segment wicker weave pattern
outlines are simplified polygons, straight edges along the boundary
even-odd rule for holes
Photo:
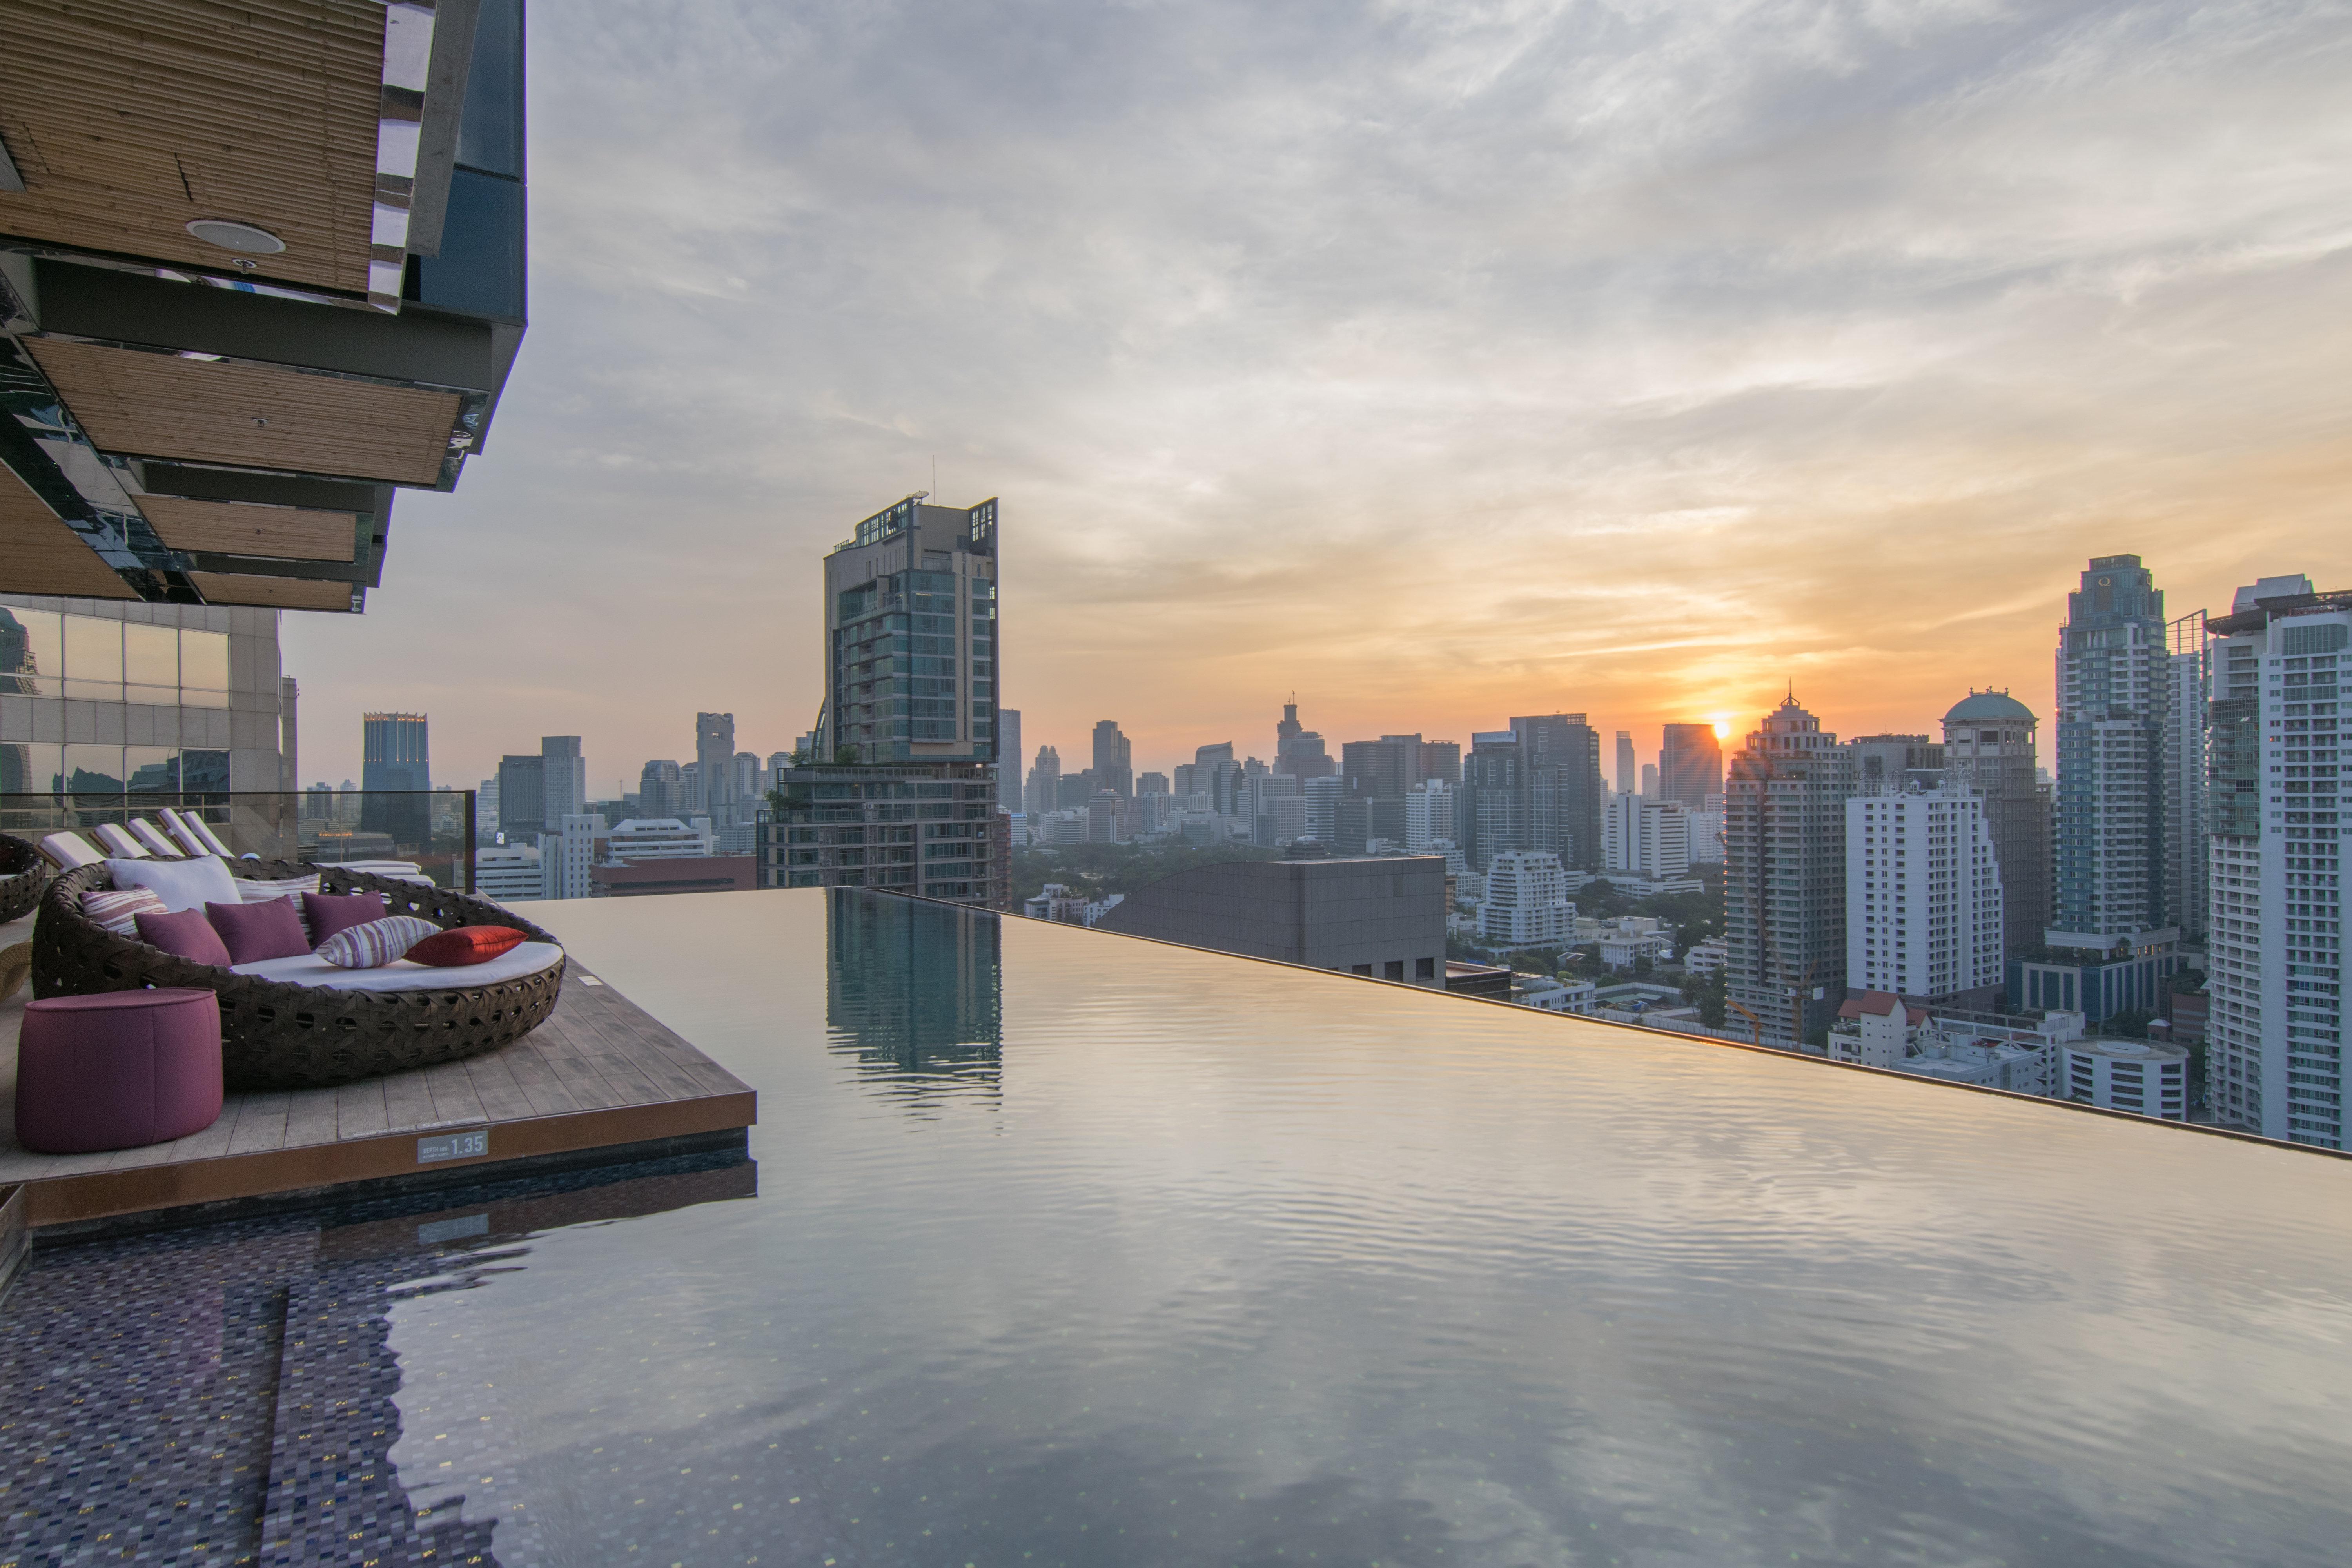
[[[0,923],[11,922],[31,912],[38,904],[47,884],[48,862],[30,842],[11,835],[0,834]]]
[[[79,895],[104,881],[108,869],[102,864],[64,874],[50,883],[34,934],[33,988],[38,998],[163,985],[213,989],[221,1000],[225,1081],[233,1089],[284,1089],[333,1085],[466,1058],[518,1039],[545,1020],[556,1004],[568,960],[533,975],[489,984],[426,991],[361,992],[284,984],[198,964],[106,931],[80,913]],[[483,899],[337,868],[246,862],[231,867],[242,878],[276,878],[320,871],[325,891],[375,890],[387,894],[392,914],[416,915],[446,929],[460,925],[497,925],[522,931],[530,941],[554,942],[548,933]]]

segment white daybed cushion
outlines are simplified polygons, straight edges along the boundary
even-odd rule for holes
[[[311,954],[266,960],[233,966],[231,973],[285,984],[336,989],[380,991],[465,989],[520,978],[549,968],[563,957],[562,950],[554,943],[526,942],[486,963],[442,968],[419,964],[404,959],[376,968],[358,970],[338,968]]]
[[[113,888],[150,887],[162,898],[168,910],[201,910],[206,902],[236,903],[243,901],[226,861],[216,857],[175,860],[109,858]]]
[[[200,856],[215,852],[188,826],[187,820],[173,808],[163,807],[160,813],[172,837],[180,845],[182,853],[192,856]]]
[[[213,830],[208,823],[198,813],[184,813],[184,819],[197,837],[215,853],[226,859],[234,858],[230,850]]]
[[[92,827],[93,834],[112,856],[134,858],[149,858],[152,852],[120,826],[110,823],[100,823]]]
[[[40,847],[51,859],[68,870],[98,863],[107,858],[77,834],[69,831],[61,831],[46,836],[40,842]]]
[[[185,858],[185,852],[171,841],[152,824],[142,819],[134,819],[129,825],[130,831],[146,849],[158,858]]]

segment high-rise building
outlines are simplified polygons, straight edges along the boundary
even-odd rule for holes
[[[1426,853],[1435,845],[1451,844],[1454,828],[1454,787],[1438,780],[1426,780],[1415,785],[1405,796],[1405,830],[1404,846],[1410,853]]]
[[[734,806],[734,820],[739,823],[745,822],[755,816],[764,791],[761,784],[761,767],[758,753],[747,751],[735,752],[731,766],[730,793]]]
[[[1845,800],[1845,973],[1852,986],[1931,1002],[1957,1001],[1990,1007],[2004,982],[2002,887],[1986,801],[1965,784],[1947,778],[1929,788],[1916,781],[1883,781]]]
[[[1640,794],[1644,799],[1660,800],[1659,772],[1656,763],[1641,763],[1640,775]]]
[[[2166,701],[2163,764],[2164,904],[2169,923],[2180,929],[2185,939],[2201,942],[2206,931],[2210,838],[2207,818],[2206,728],[2210,694],[2206,614],[2201,610],[2171,621],[2167,627]]]
[[[1724,794],[1724,773],[1720,742],[1713,725],[1706,723],[1668,723],[1664,726],[1659,764],[1660,779],[1659,792],[1663,798],[1695,808],[1705,807],[1708,797]]]
[[[1060,808],[1058,795],[1060,774],[1060,764],[1056,749],[1051,745],[1041,745],[1027,778],[1024,797],[1026,815],[1039,816]]]
[[[1283,707],[1283,719],[1277,723],[1276,758],[1272,771],[1303,778],[1326,776],[1337,771],[1319,732],[1306,730],[1298,720],[1295,695]]]
[[[1907,781],[1931,784],[1944,766],[1944,748],[1923,734],[1891,733],[1854,737],[1844,743],[1853,759],[1852,772],[1854,789],[1860,793],[1904,785]]]
[[[1765,1039],[1789,1045],[1825,1030],[1845,996],[1845,800],[1851,793],[1851,756],[1790,694],[1732,756],[1726,783],[1725,860],[1726,984],[1728,999],[1753,1018]]]
[[[2004,959],[2019,957],[2041,946],[2051,921],[2051,791],[2037,776],[2035,742],[2037,718],[2026,705],[2003,691],[1974,691],[1948,710],[1942,721],[1944,765],[1947,776],[1975,792],[1982,801],[2002,888]]]
[[[992,499],[967,509],[936,506],[912,496],[857,523],[851,539],[824,560],[827,760],[843,745],[855,746],[860,762],[998,763],[995,699],[998,677],[998,504]]]
[[[2231,615],[2210,620],[2212,695],[2210,732],[2210,887],[2207,1105],[2219,1120],[2276,1139],[2345,1149],[2343,946],[2347,914],[2342,848],[2348,820],[2340,805],[2352,752],[2346,745],[2343,676],[2352,660],[2352,592],[2315,593],[2308,578],[2270,577],[2236,593]]]
[[[1687,876],[1691,863],[1690,813],[1679,805],[1621,792],[1612,795],[1604,810],[1603,859],[1605,870],[1657,883]]]
[[[2175,922],[2165,903],[2166,735],[2170,702],[2163,594],[2136,554],[2093,558],[2072,595],[2057,655],[2058,794],[2055,831],[2055,910],[2050,945],[2105,951],[2119,942],[2163,942]]]
[[[1484,872],[1496,854],[1528,847],[1526,816],[1528,803],[1521,737],[1515,730],[1473,733],[1471,752],[1465,761],[1462,783],[1456,793],[1456,836],[1470,868]]]
[[[638,812],[641,816],[652,818],[682,817],[691,807],[680,765],[674,760],[651,760],[643,764],[640,781]]]
[[[1170,793],[1170,780],[1166,773],[1154,771],[1148,771],[1138,775],[1137,795],[1164,795]]]
[[[1615,734],[1615,790],[1621,794],[1630,795],[1636,792],[1638,776],[1635,750],[1631,731],[1620,731]]]
[[[1527,788],[1526,847],[1555,853],[1565,868],[1597,871],[1601,864],[1601,816],[1604,788],[1601,772],[1599,734],[1580,712],[1546,715],[1513,717],[1510,728],[1521,737],[1523,773]]]
[[[586,811],[586,773],[579,736],[543,736],[541,740],[544,820],[553,831],[567,816]]]
[[[1341,776],[1348,781],[1349,792],[1363,796],[1401,799],[1421,778],[1422,739],[1418,734],[1384,736],[1377,741],[1345,742],[1342,747]]]
[[[420,792],[430,790],[427,716],[422,713],[378,712],[363,714],[362,792],[361,830],[388,834],[394,845],[422,847],[429,836],[429,805]]]
[[[1485,875],[1485,895],[1478,906],[1478,931],[1483,941],[1505,948],[1549,947],[1575,942],[1577,907],[1567,899],[1565,875],[1559,858],[1549,851],[1507,850],[1495,855]]]
[[[546,801],[544,759],[540,753],[502,755],[498,775],[500,807],[500,828],[509,844],[535,844],[550,826],[545,806]],[[560,817],[554,824],[560,829]]]
[[[1020,710],[1000,708],[996,716],[996,729],[1000,757],[998,805],[1001,810],[1010,813],[1021,813],[1024,810],[1023,762],[1024,756]]]
[[[824,694],[819,724],[821,764],[787,769],[779,788],[781,804],[759,835],[761,879],[768,886],[874,886],[1002,910],[1009,905],[1009,833],[999,805],[997,501],[991,500],[967,509],[931,506],[915,495],[860,521],[850,539],[824,559]],[[932,802],[919,821],[906,820],[906,803]]]
[[[698,712],[696,722],[696,792],[688,802],[692,808],[711,817],[714,826],[724,826],[732,821],[732,759],[735,753],[734,721],[732,713]]]
[[[1457,786],[1462,781],[1462,750],[1460,742],[1423,741],[1421,745],[1420,777],[1423,780]]]
[[[598,859],[598,847],[607,832],[605,819],[598,814],[573,812],[552,821],[538,838],[542,873],[543,897],[553,900],[591,897],[592,871]]]
[[[1123,798],[1133,795],[1130,742],[1113,719],[1097,721],[1092,733],[1092,768],[1097,788]]]

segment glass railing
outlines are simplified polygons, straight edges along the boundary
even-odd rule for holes
[[[352,792],[198,792],[0,794],[0,830],[36,841],[49,833],[68,829],[85,834],[103,822],[122,825],[142,817],[163,828],[159,809],[167,806],[202,818],[234,855],[326,864],[383,859],[413,860],[436,885],[465,892],[473,890],[476,792],[467,790]]]

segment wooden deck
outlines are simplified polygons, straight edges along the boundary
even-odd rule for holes
[[[0,1006],[0,1198],[21,1183],[23,1221],[35,1228],[194,1205],[275,1195],[654,1141],[739,1131],[756,1122],[756,1097],[751,1089],[619,994],[573,966],[553,1016],[531,1036],[482,1058],[333,1089],[228,1095],[221,1118],[209,1129],[173,1142],[105,1153],[61,1156],[27,1152],[14,1141],[16,1040],[29,987]],[[30,920],[0,928],[0,947],[28,938]]]

